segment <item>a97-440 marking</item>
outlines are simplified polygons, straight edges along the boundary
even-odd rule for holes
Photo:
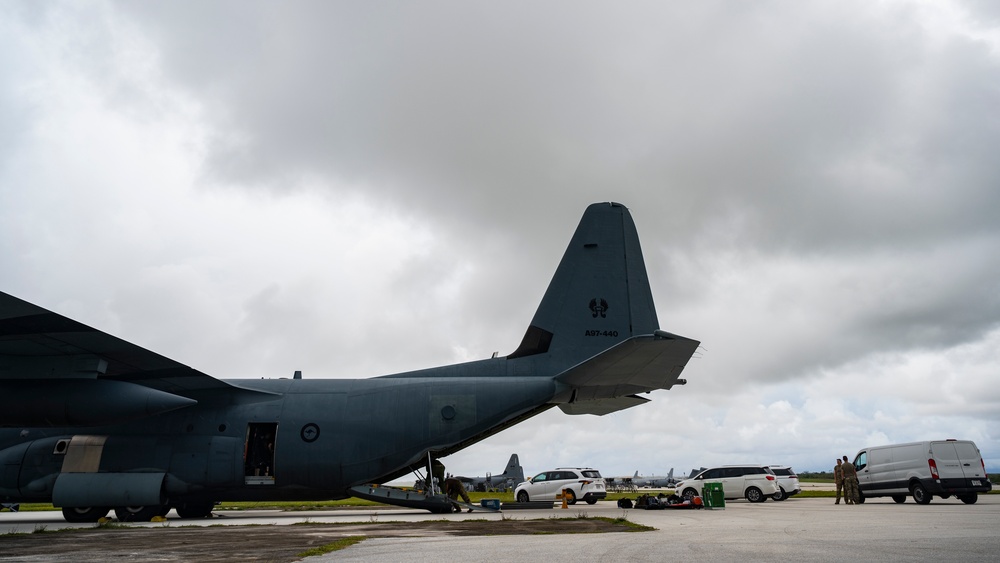
[[[618,337],[619,335],[618,331],[610,330],[612,331],[604,330],[606,331],[592,330],[585,330],[585,337]]]

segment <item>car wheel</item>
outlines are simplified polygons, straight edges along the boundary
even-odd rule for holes
[[[915,483],[911,489],[911,493],[916,503],[925,505],[930,503],[932,497],[921,484]]]
[[[748,501],[756,503],[763,502],[767,499],[759,488],[753,487],[749,487],[745,492],[745,497]]]
[[[957,495],[957,498],[966,504],[975,504],[978,499],[978,494],[974,493],[970,493],[972,494],[967,494]]]
[[[592,505],[596,504],[596,503],[598,499],[594,498],[593,498],[586,499],[585,503]]]
[[[687,501],[692,501],[694,497],[699,496],[696,490],[692,488],[688,488],[683,491],[682,498]]]
[[[898,504],[900,504],[905,503],[906,499],[906,495],[892,495],[891,497],[894,502]]]
[[[777,492],[773,494],[771,498],[775,501],[782,501],[788,498],[783,488],[779,487]]]
[[[577,501],[576,495],[572,489],[566,489],[565,491],[567,504],[574,505]]]
[[[529,502],[529,496],[527,492],[522,490],[517,493],[517,501],[523,503],[525,503]]]
[[[67,522],[79,523],[90,522],[96,522],[101,518],[107,515],[110,509],[109,507],[63,507],[62,511],[64,518]]]

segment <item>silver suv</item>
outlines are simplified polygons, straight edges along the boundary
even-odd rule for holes
[[[801,488],[799,480],[797,476],[791,467],[778,465],[770,465],[766,467],[776,475],[779,491],[772,496],[773,500],[778,501],[782,501],[801,492]]]
[[[579,498],[590,504],[595,504],[598,500],[606,497],[605,482],[597,470],[590,468],[559,468],[555,470],[542,472],[527,481],[518,484],[515,490],[515,499],[520,502],[556,500],[556,496],[564,489],[568,490],[567,504],[575,504]]]
[[[763,465],[731,465],[706,469],[690,479],[685,479],[677,484],[675,489],[679,495],[688,500],[701,494],[705,483],[722,483],[724,498],[729,499],[745,498],[751,502],[763,502],[772,497],[780,490],[778,486],[776,477],[772,471]]]

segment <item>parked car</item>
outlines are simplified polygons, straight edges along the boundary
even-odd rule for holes
[[[567,504],[575,504],[578,499],[593,504],[607,496],[604,480],[598,470],[590,468],[559,468],[540,473],[528,480],[517,485],[515,492],[515,497],[518,502],[556,500],[556,496],[566,488],[568,492]]]
[[[775,474],[779,488],[778,492],[771,496],[774,501],[782,501],[801,492],[801,488],[799,480],[797,476],[791,467],[779,465],[771,465],[765,466]]]
[[[706,469],[692,478],[683,480],[677,484],[675,488],[679,495],[688,500],[701,495],[705,483],[722,483],[724,498],[729,499],[745,498],[751,502],[763,502],[775,495],[779,490],[776,477],[772,471],[763,465],[731,465]]]

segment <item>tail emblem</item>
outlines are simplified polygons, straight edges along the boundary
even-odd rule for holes
[[[601,318],[606,318],[606,313],[609,307],[609,306],[606,300],[602,298],[601,299],[595,298],[590,301],[589,307],[591,311],[594,318],[598,317],[599,314]]]

